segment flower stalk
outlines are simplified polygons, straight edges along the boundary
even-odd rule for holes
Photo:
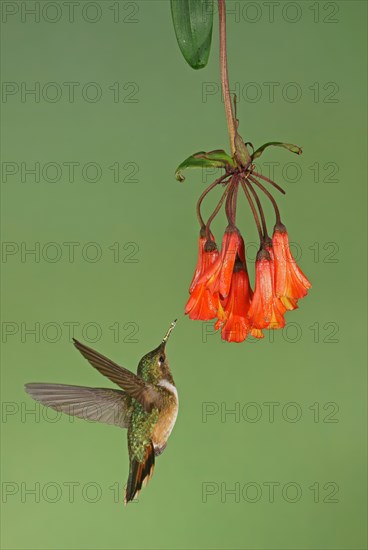
[[[219,20],[220,48],[220,70],[222,90],[225,108],[230,143],[231,153],[233,157],[236,151],[235,148],[235,140],[236,130],[235,119],[230,94],[227,59],[226,32],[226,9],[225,0],[218,0]]]
[[[218,0],[220,39],[220,74],[231,152],[231,157],[223,150],[195,153],[178,166],[176,173],[178,181],[185,181],[181,171],[187,168],[223,168],[225,172],[204,190],[197,201],[196,211],[200,228],[197,263],[189,290],[190,296],[184,310],[191,320],[216,320],[215,329],[221,329],[222,339],[233,342],[242,342],[250,335],[256,338],[264,338],[263,329],[282,329],[285,325],[285,312],[298,308],[298,301],[306,296],[311,284],[295,262],[290,250],[287,231],[281,220],[280,210],[276,200],[266,186],[270,185],[284,195],[285,190],[275,182],[258,172],[254,163],[269,146],[281,147],[298,155],[302,152],[300,147],[287,143],[272,141],[266,143],[250,154],[244,141],[239,134],[235,97],[232,104],[229,83],[226,44],[226,9],[225,0]],[[255,263],[255,286],[252,290],[248,274],[244,241],[237,224],[238,204],[238,193],[240,185],[249,204],[259,236],[260,246]],[[211,191],[219,185],[224,188],[216,206],[206,222],[201,211],[203,201]],[[224,206],[227,223],[220,248],[211,230],[211,224]],[[271,202],[275,212],[276,221],[272,237],[268,234],[266,218],[261,199],[265,195]]]
[[[218,0],[219,20],[220,42],[220,72],[222,89],[230,143],[231,153],[233,158],[240,167],[247,168],[251,161],[251,157],[244,141],[238,133],[238,122],[235,117],[230,92],[228,73],[227,55],[226,34],[226,7],[225,0]]]

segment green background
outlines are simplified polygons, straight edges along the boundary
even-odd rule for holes
[[[209,67],[196,73],[186,65],[176,44],[168,1],[98,2],[103,15],[95,24],[81,18],[82,1],[76,9],[74,23],[69,23],[65,6],[60,21],[51,23],[53,8],[37,23],[28,15],[23,23],[20,11],[2,24],[2,80],[22,86],[55,82],[62,86],[62,98],[55,102],[15,94],[2,99],[2,161],[19,164],[79,162],[72,183],[65,168],[58,182],[22,180],[20,173],[2,180],[2,240],[18,248],[40,246],[42,256],[3,255],[2,456],[2,544],[5,549],[203,548],[270,549],[355,549],[366,548],[365,410],[366,390],[364,342],[366,335],[364,311],[366,274],[365,191],[365,1],[319,2],[318,22],[315,2],[296,2],[303,15],[293,24],[294,8],[281,2],[271,23],[266,6],[229,1],[228,41],[231,82],[239,85],[238,113],[241,134],[257,146],[274,139],[303,145],[304,155],[298,158],[281,149],[268,152],[263,159],[280,163],[274,177],[287,188],[287,195],[280,198],[281,213],[299,253],[299,263],[314,285],[308,297],[288,317],[290,328],[260,342],[224,344],[208,325],[184,319],[183,310],[196,258],[198,230],[194,209],[206,175],[192,171],[181,185],[173,179],[176,166],[192,152],[228,147],[223,107],[218,90],[203,101],[203,86],[218,86],[218,37],[216,17]],[[66,323],[77,323],[74,335],[133,370],[142,354],[156,346],[174,317],[180,317],[167,351],[181,400],[178,419],[166,451],[157,461],[155,475],[136,503],[125,508],[121,501],[128,470],[125,433],[108,426],[45,416],[23,391],[24,382],[39,381],[110,387],[72,348]],[[245,202],[239,208],[239,223],[247,242],[256,242],[256,232]],[[83,98],[80,91],[87,82],[98,82],[103,96],[95,104]],[[88,162],[98,163],[103,174],[96,183],[84,179],[80,168]],[[293,81],[303,93],[299,101],[290,101],[286,95]],[[64,82],[79,82],[74,102],[69,102]],[[88,261],[94,250],[84,246],[96,242],[103,256],[97,262]],[[256,82],[263,94],[254,102],[243,96],[254,97],[249,82]],[[68,261],[66,242],[77,242],[74,262]],[[121,180],[115,183],[109,165],[120,162]],[[277,82],[274,101],[269,101],[266,82]],[[56,249],[47,248],[52,241],[63,251],[59,261],[50,261]],[[269,421],[267,402],[277,402],[274,423]],[[120,82],[120,102],[113,102],[113,82]],[[219,241],[226,222],[221,217],[214,226]],[[121,250],[120,261],[114,262],[111,246],[117,242]],[[40,338],[24,333],[39,322]],[[67,483],[76,482],[74,501],[70,502]],[[210,483],[215,494],[203,498],[204,483]],[[272,503],[266,483],[278,483]],[[120,5],[120,22],[114,22],[112,7]],[[203,406],[219,411],[203,420]],[[300,499],[293,503],[294,492],[290,482],[301,489]],[[39,484],[40,499],[26,492]],[[120,502],[116,502],[111,486],[120,488]],[[239,499],[225,490],[240,487]],[[93,344],[94,327],[100,328],[100,338]],[[119,338],[108,328],[119,323]],[[237,406],[243,415],[224,414]],[[292,182],[294,171],[302,171],[298,181]],[[124,182],[132,167],[138,173]],[[309,487],[319,483],[319,496]],[[92,503],[98,487],[102,498]],[[301,419],[290,422],[296,410]],[[315,162],[321,172],[314,178]],[[266,210],[272,227],[272,210]],[[94,18],[93,6],[86,17]]]

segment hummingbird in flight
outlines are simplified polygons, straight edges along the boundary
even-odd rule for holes
[[[122,389],[94,388],[60,384],[30,383],[25,385],[26,392],[34,399],[44,405],[72,416],[127,428],[127,434],[129,457],[129,473],[124,500],[125,504],[135,499],[152,476],[155,463],[155,457],[161,454],[164,450],[177,418],[178,410],[178,394],[170,368],[166,353],[166,343],[176,323],[176,319],[170,326],[160,345],[142,357],[138,365],[137,375],[126,369],[89,347],[73,338],[74,345],[90,364]]]

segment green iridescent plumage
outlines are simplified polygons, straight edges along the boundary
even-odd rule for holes
[[[162,453],[175,423],[178,410],[178,395],[166,356],[166,346],[167,340],[176,323],[173,322],[160,345],[142,358],[139,363],[137,375],[106,357],[97,351],[74,339],[74,345],[91,365],[110,380],[118,385],[120,389],[94,388],[61,384],[43,384],[35,383],[27,384],[25,389],[34,399],[51,408],[69,415],[115,425],[128,430],[129,474],[125,495],[125,503],[132,501],[151,477],[154,469],[155,457]]]

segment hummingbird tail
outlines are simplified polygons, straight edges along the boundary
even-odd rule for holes
[[[143,486],[144,488],[153,474],[155,461],[155,454],[152,442],[150,442],[150,445],[146,447],[145,457],[141,463],[135,458],[131,460],[128,480],[125,492],[125,498],[124,500],[125,504],[135,499]]]

